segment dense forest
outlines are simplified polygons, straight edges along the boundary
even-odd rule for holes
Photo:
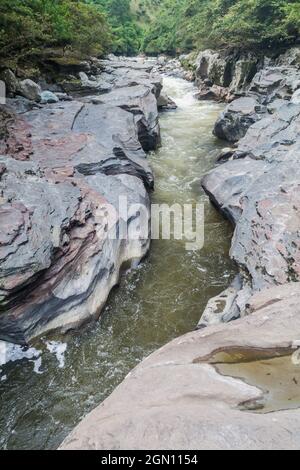
[[[98,8],[84,1],[64,0],[0,0],[0,47],[2,55],[13,55],[32,50],[32,48],[49,47],[64,47],[69,46],[78,51],[100,54],[106,52],[111,46],[111,33],[104,14]]]
[[[298,39],[300,28],[300,0],[162,0],[154,21],[150,24],[145,33],[143,45],[146,52],[165,52],[174,53],[198,48],[217,47],[268,48],[293,43]]]
[[[1,55],[8,55],[43,47],[68,47],[78,52],[100,54],[110,51],[119,54],[135,54],[139,52],[154,54],[164,52],[173,54],[207,47],[225,47],[270,48],[293,43],[299,38],[300,24],[300,0],[12,0],[0,0],[0,41]]]

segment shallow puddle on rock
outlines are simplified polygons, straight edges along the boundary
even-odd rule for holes
[[[250,410],[257,413],[267,413],[276,411],[300,408],[300,365],[294,363],[292,355],[287,356],[273,358],[247,362],[235,362],[231,361],[215,364],[217,371],[223,375],[240,379],[249,384],[257,387],[263,391],[262,399],[255,401],[250,401],[240,405],[240,409],[246,411]]]

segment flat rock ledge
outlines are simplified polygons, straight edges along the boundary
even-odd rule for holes
[[[252,297],[249,302],[247,316],[230,324],[212,326],[204,330],[193,332],[175,340],[152,355],[131,372],[113,394],[81,422],[77,428],[67,437],[60,449],[65,450],[116,450],[139,449],[171,450],[175,449],[192,450],[253,450],[298,449],[300,440],[300,402],[290,395],[293,384],[297,383],[300,374],[299,361],[296,349],[300,338],[300,283],[289,283],[279,291],[277,287],[266,289]],[[234,365],[238,368],[236,376],[242,376],[241,370],[253,367],[253,362],[257,371],[262,370],[262,376],[270,376],[270,383],[262,388],[250,380],[234,377],[221,369]],[[283,376],[279,377],[282,370],[278,365],[278,361],[283,362]],[[279,382],[283,382],[283,390],[276,389]],[[280,393],[280,400],[276,398],[276,393]],[[271,361],[276,361],[274,368]],[[272,412],[267,411],[271,405]]]
[[[8,105],[0,107],[0,187],[1,191],[0,224],[0,339],[23,344],[48,331],[58,329],[65,331],[77,327],[87,320],[98,317],[113,286],[118,283],[120,272],[125,263],[135,265],[146,255],[150,245],[149,221],[142,217],[139,205],[150,208],[149,193],[153,187],[153,176],[144,151],[155,149],[160,143],[157,102],[162,86],[160,77],[153,70],[155,64],[146,61],[120,60],[113,58],[98,62],[98,77],[91,77],[82,72],[75,98],[62,96],[63,101],[45,105],[19,97],[8,99]],[[122,230],[137,230],[140,225],[140,237],[124,239],[113,236]],[[119,213],[119,196],[126,197],[129,207],[135,207],[134,211],[124,215]],[[102,87],[104,80],[110,87]]]

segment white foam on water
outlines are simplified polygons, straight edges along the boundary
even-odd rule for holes
[[[42,352],[34,348],[29,348],[25,349],[24,347],[10,343],[0,341],[0,367],[10,362],[15,362],[24,359],[32,360],[38,358]]]
[[[55,354],[59,364],[59,368],[64,368],[65,364],[65,353],[67,349],[67,345],[68,344],[59,342],[53,341],[51,341],[46,343],[47,348],[49,352]]]
[[[42,364],[42,360],[40,357],[42,351],[40,351],[34,348],[25,348],[19,345],[11,343],[0,341],[0,367],[11,362],[15,362],[20,361],[26,359],[33,363],[34,372],[41,374],[40,368]],[[0,382],[3,382],[7,380],[7,375],[1,375],[1,368],[0,371]]]
[[[27,348],[11,343],[0,341],[0,382],[3,382],[7,380],[7,376],[4,374],[2,375],[1,367],[11,362],[15,362],[20,361],[25,359],[33,363],[33,369],[34,373],[39,374],[43,374],[42,367],[42,358],[43,350],[38,350],[35,348]],[[67,344],[53,341],[45,343],[48,351],[56,356],[58,363],[58,367],[62,369],[65,365],[65,353],[67,349]]]
[[[39,358],[32,362],[34,362],[34,371],[35,373],[40,375],[44,373],[41,370],[42,363],[42,359],[40,356]]]

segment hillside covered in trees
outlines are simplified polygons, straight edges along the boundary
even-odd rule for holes
[[[173,53],[178,50],[183,51],[195,48],[220,47],[266,48],[294,43],[299,35],[300,25],[300,0],[162,0],[156,18],[147,30],[144,42],[145,50],[149,52],[160,51],[167,51]]]
[[[218,47],[268,48],[287,45],[296,42],[299,36],[300,24],[300,0],[294,0],[12,0],[0,0],[0,40],[1,56],[43,47],[67,47],[82,53],[102,54],[108,52],[131,55],[140,52],[145,52],[149,54],[166,53],[174,54],[191,50],[195,48]]]
[[[80,52],[100,54],[107,51],[111,46],[111,33],[104,13],[89,2],[78,0],[0,0],[0,45],[1,55],[15,55],[34,48],[49,47],[64,47],[69,46]]]

